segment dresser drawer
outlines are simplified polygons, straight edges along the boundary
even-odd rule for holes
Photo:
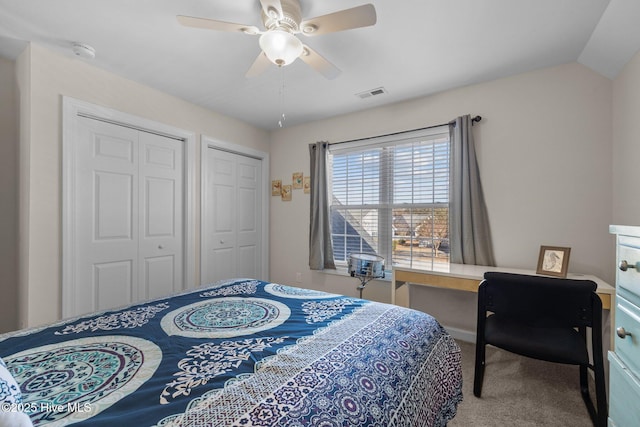
[[[636,376],[640,377],[640,309],[621,296],[618,296],[617,301],[615,317],[615,325],[616,333],[614,339],[615,351],[618,356]],[[619,328],[623,328],[626,332],[632,334],[621,338],[617,333]]]
[[[624,261],[630,266],[640,267],[640,238],[627,236],[619,236],[619,242],[617,258],[618,266]],[[640,268],[629,268],[625,271],[623,271],[618,268],[617,275],[617,286],[624,288],[636,295],[640,295]]]
[[[640,383],[636,377],[628,371],[614,353],[609,352],[610,372],[609,425],[622,427],[631,426],[640,426],[640,409],[638,405],[640,401]]]

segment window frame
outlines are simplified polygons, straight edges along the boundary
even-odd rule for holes
[[[382,163],[382,158],[390,153],[383,148],[399,146],[416,142],[435,141],[439,139],[446,138],[448,142],[448,172],[450,173],[451,144],[448,125],[441,125],[416,130],[396,133],[377,137],[367,138],[336,144],[330,144],[329,150],[328,169],[328,176],[330,215],[332,215],[335,209],[344,211],[355,210],[375,209],[378,213],[378,243],[377,254],[384,257],[387,271],[392,270],[393,266],[393,212],[398,209],[450,207],[451,188],[450,175],[447,183],[447,202],[417,203],[395,203],[393,199],[393,178],[385,175],[389,171],[393,177],[393,170],[388,169],[379,172],[381,190],[383,193],[379,199],[390,201],[386,203],[378,203],[353,205],[343,208],[336,208],[333,199],[334,190],[333,171],[333,156],[342,155],[381,148],[382,154],[378,164]],[[336,266],[345,268],[348,264],[348,245],[346,245],[343,252],[345,260],[335,259],[335,254],[339,252],[334,247],[334,259]],[[409,259],[409,266],[413,269],[413,253]],[[336,234],[331,229],[331,239]],[[431,264],[433,268],[433,258]],[[388,157],[385,161],[389,161]]]

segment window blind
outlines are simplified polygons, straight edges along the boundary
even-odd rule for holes
[[[438,264],[446,266],[448,261],[449,146],[448,128],[442,127],[420,135],[402,135],[395,140],[375,141],[368,145],[359,140],[357,145],[331,149],[330,163],[332,236],[336,263],[346,263],[350,254],[356,252],[375,253],[385,257],[387,269],[394,265],[428,268],[436,268]]]

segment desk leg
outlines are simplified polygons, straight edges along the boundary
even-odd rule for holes
[[[399,306],[406,307],[410,307],[409,294],[409,283],[407,282],[394,280],[392,284],[392,288],[391,303]]]
[[[615,321],[615,314],[617,306],[616,294],[611,294],[611,302],[609,310],[608,309],[609,313],[608,320],[603,311],[603,320],[607,319],[610,323],[609,334],[610,332],[610,342],[609,340],[610,347],[609,347],[612,352],[614,351],[616,330]],[[605,363],[607,359],[607,355],[605,351]],[[605,329],[603,324],[603,331]]]

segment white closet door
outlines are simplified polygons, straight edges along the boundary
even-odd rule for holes
[[[183,265],[183,161],[182,142],[170,138],[139,131],[140,165],[139,169],[140,219],[139,249],[140,259],[138,294],[144,299],[161,297],[182,289]]]
[[[183,176],[182,145],[179,141],[92,119],[80,117],[78,130],[79,134],[75,164],[75,238],[77,258],[74,266],[76,282],[74,315],[116,307],[169,293],[180,288],[183,264],[182,238],[183,234],[182,202]]]
[[[261,227],[260,214],[262,210],[260,204],[261,176],[261,160],[239,155],[236,156],[237,178],[236,190],[237,194],[236,207],[237,229],[237,252],[236,273],[237,277],[261,278],[262,261],[261,256]]]
[[[261,160],[220,150],[209,148],[206,153],[207,163],[205,210],[204,226],[206,274],[202,279],[202,283],[212,283],[218,280],[240,277],[261,278],[262,263],[261,248],[260,194],[262,175],[261,176]]]

